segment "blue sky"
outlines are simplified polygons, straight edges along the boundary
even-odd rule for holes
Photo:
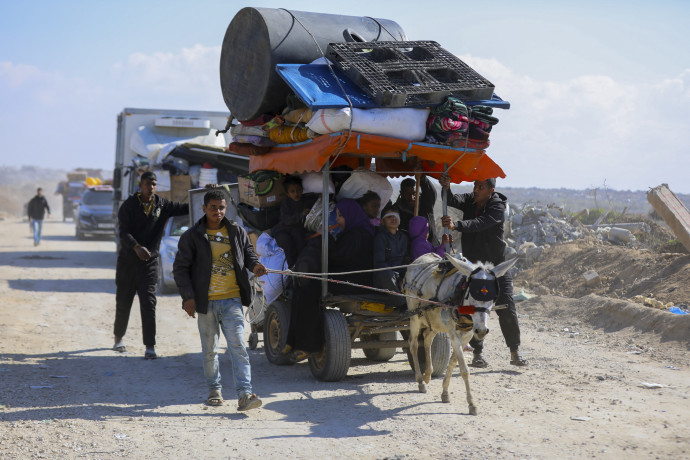
[[[449,2],[329,0],[280,2],[180,1],[37,1],[29,2],[0,1],[0,137],[3,143],[0,166],[34,165],[67,169],[80,166],[113,169],[116,114],[125,107],[226,110],[220,90],[218,67],[222,38],[234,14],[243,6],[286,7],[296,10],[386,18],[398,22],[411,40],[434,40],[460,57],[496,85],[496,93],[513,104],[511,110],[497,112],[501,122],[492,131],[489,155],[502,166],[508,177],[498,186],[588,188],[605,186],[621,190],[644,190],[666,182],[675,192],[690,193],[690,42],[690,1],[602,1],[552,2],[520,1]]]

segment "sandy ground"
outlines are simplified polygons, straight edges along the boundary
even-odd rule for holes
[[[264,458],[359,458],[384,459],[423,458],[650,458],[677,459],[690,457],[690,358],[688,352],[690,316],[679,316],[592,293],[578,299],[543,295],[519,304],[524,354],[531,361],[528,368],[512,367],[494,315],[485,351],[491,367],[472,370],[471,383],[480,414],[470,417],[460,376],[455,370],[450,404],[440,403],[441,378],[433,379],[426,394],[419,394],[404,352],[400,351],[387,363],[370,363],[360,351],[354,351],[351,368],[344,381],[327,383],[314,380],[306,363],[280,367],[268,363],[261,345],[250,353],[255,391],[263,398],[264,407],[248,413],[237,413],[233,392],[226,390],[227,405],[207,408],[203,403],[207,393],[201,371],[200,346],[195,321],[186,318],[175,295],[158,298],[158,350],[164,357],[153,361],[144,361],[139,316],[135,305],[127,338],[128,354],[111,352],[114,311],[114,242],[94,240],[75,241],[73,223],[47,221],[42,245],[34,249],[26,222],[7,220],[0,224],[0,458]],[[225,383],[231,382],[231,367],[226,357],[220,362]]]

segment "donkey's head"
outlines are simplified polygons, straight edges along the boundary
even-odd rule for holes
[[[502,263],[495,267],[490,263],[482,263],[474,264],[464,259],[456,258],[449,254],[445,254],[449,261],[464,275],[467,288],[463,295],[462,307],[458,310],[460,314],[468,314],[472,316],[473,326],[473,332],[476,338],[482,340],[489,331],[488,324],[489,314],[499,293],[497,278],[502,276],[516,263],[517,258]]]

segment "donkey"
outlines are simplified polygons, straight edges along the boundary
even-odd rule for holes
[[[408,297],[407,303],[410,313],[421,308],[424,310],[410,317],[409,347],[413,362],[415,376],[420,392],[425,393],[432,374],[431,345],[436,334],[440,332],[447,333],[450,337],[453,350],[444,378],[441,398],[444,403],[450,403],[448,389],[452,372],[457,361],[465,384],[470,415],[477,415],[477,410],[471,394],[469,380],[469,370],[463,354],[463,346],[469,343],[473,335],[482,340],[489,331],[487,324],[489,314],[498,295],[497,278],[504,275],[515,263],[517,259],[506,261],[495,267],[489,263],[475,265],[463,258],[459,259],[447,254],[446,256],[455,269],[445,273],[431,262],[443,260],[438,255],[431,253],[418,257],[407,270],[404,287],[405,294],[436,301],[447,305],[452,302],[451,308],[431,305],[425,307],[423,301]],[[419,330],[423,330],[424,347],[427,367],[423,375],[420,371],[417,355]],[[414,263],[425,264],[415,268]]]

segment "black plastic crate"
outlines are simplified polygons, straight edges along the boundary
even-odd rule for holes
[[[434,41],[394,41],[392,42],[363,42],[333,43],[329,44],[327,55],[332,62],[346,74],[382,107],[398,107],[440,104],[446,97],[451,95],[464,100],[477,100],[492,99],[495,86],[461,60]]]

